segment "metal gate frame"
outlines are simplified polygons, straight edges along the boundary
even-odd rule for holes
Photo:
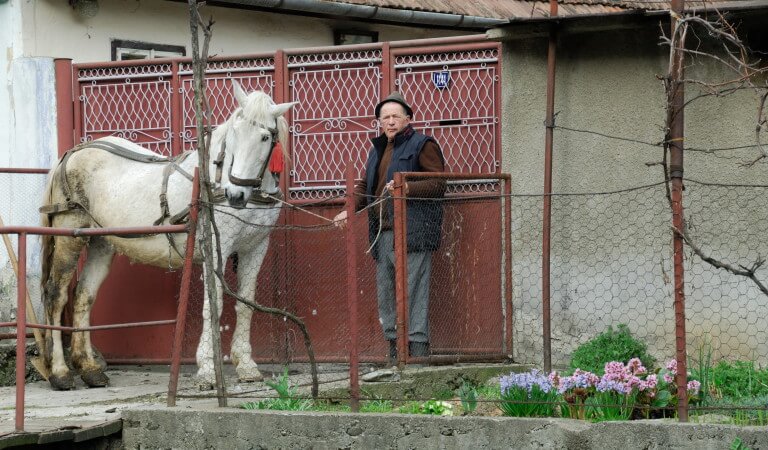
[[[271,94],[276,103],[298,101],[302,102],[287,114],[291,129],[290,140],[284,143],[292,165],[280,178],[280,186],[290,203],[307,207],[319,200],[333,199],[331,209],[317,209],[323,215],[342,207],[346,183],[346,161],[353,161],[357,178],[362,173],[370,139],[379,133],[373,110],[376,103],[397,88],[407,93],[417,112],[413,122],[416,129],[440,133],[449,172],[500,173],[501,149],[500,113],[501,109],[500,43],[489,41],[482,35],[456,37],[355,45],[284,50],[243,56],[210,58],[206,72],[214,123],[232,113],[234,102],[227,80],[237,78],[246,90],[261,89]],[[191,103],[191,58],[68,64],[56,65],[63,79],[70,77],[72,108],[59,110],[60,124],[71,123],[72,136],[60,136],[60,154],[77,143],[108,135],[122,136],[162,153],[174,155],[191,148],[195,141]],[[463,94],[483,98],[474,108],[450,108],[438,100],[447,91],[429,87],[428,73],[451,71],[451,82],[463,85]],[[164,348],[157,348],[146,354],[110,357],[111,363],[166,363]],[[171,286],[179,282],[178,275],[142,268],[154,285],[168,287],[159,297],[168,295]],[[284,259],[275,263],[285,266],[277,285],[290,284],[292,269]],[[280,224],[295,223],[299,216],[290,210],[281,214]],[[128,264],[116,263],[118,280],[127,277],[131,269]],[[289,240],[286,233],[275,232],[274,240],[288,246],[300,244]],[[320,360],[334,360],[345,357],[345,352],[330,351],[333,355],[318,355]],[[334,87],[334,96],[325,95],[317,89],[324,83]],[[108,279],[106,292],[119,296],[122,289],[110,285]],[[494,86],[473,85],[472,81],[480,78]],[[334,109],[322,111],[319,107],[330,103]],[[419,77],[420,87],[408,84]],[[480,88],[485,89],[482,97],[474,93]],[[184,361],[192,361],[191,355],[185,353]],[[327,144],[318,151],[318,142]],[[96,318],[107,322],[111,318]]]

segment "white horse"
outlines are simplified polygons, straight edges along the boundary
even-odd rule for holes
[[[51,173],[42,211],[42,225],[69,228],[147,226],[156,221],[164,224],[189,206],[192,190],[191,176],[198,163],[198,154],[192,151],[185,159],[174,162],[121,138],[107,137],[83,144],[70,151]],[[270,227],[278,218],[281,203],[247,204],[252,194],[266,197],[280,195],[275,180],[266,168],[275,143],[287,136],[287,121],[281,116],[297,103],[275,104],[268,95],[258,91],[248,94],[233,80],[234,95],[239,105],[226,122],[217,127],[211,137],[210,153],[214,159],[208,167],[211,180],[216,180],[216,188],[225,194],[226,200],[221,199],[219,208],[227,210],[225,214],[215,213],[223,258],[237,252],[239,258],[238,295],[253,301],[256,289],[256,277],[267,250]],[[67,288],[75,272],[82,248],[87,246],[87,257],[75,292],[73,327],[89,327],[89,314],[99,288],[106,276],[115,253],[126,255],[134,262],[178,269],[183,265],[186,235],[159,235],[130,238],[112,236],[94,237],[46,237],[43,243],[42,293],[48,324],[60,326],[62,311],[67,301]],[[231,347],[231,357],[240,381],[260,381],[262,377],[251,355],[250,332],[252,310],[239,302],[235,306],[237,319]],[[72,333],[71,346],[71,363],[89,387],[107,386],[108,378],[104,373],[105,365],[97,356],[88,332]],[[54,389],[65,390],[74,388],[73,376],[65,361],[61,331],[46,332],[46,358],[51,370],[50,383]],[[212,385],[214,381],[213,351],[210,338],[211,320],[207,291],[203,308],[203,330],[196,354],[199,383]],[[166,189],[167,207],[161,216],[160,196]],[[221,312],[222,288],[218,282],[217,301]],[[197,247],[194,253],[197,263],[202,259]],[[165,171],[167,189],[163,188]]]

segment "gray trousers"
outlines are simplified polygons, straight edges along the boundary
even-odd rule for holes
[[[429,342],[428,310],[432,252],[412,252],[407,254],[408,284],[408,324],[409,342]],[[389,230],[381,233],[378,240],[379,252],[379,257],[376,263],[377,289],[379,316],[385,338],[389,340],[396,340],[396,316],[395,279],[395,256],[393,248],[393,232]]]

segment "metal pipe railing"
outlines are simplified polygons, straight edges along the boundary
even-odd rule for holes
[[[194,248],[194,228],[192,218],[189,225],[173,225],[141,227],[79,228],[58,228],[34,226],[0,226],[0,234],[14,234],[18,235],[17,312],[16,322],[0,322],[0,327],[16,327],[16,382],[15,427],[16,431],[24,431],[26,348],[27,328],[56,330],[72,332],[152,326],[176,324],[176,335],[183,333],[183,327],[179,330],[179,319],[165,320],[80,327],[55,326],[42,324],[27,324],[26,312],[27,240],[27,235],[68,236],[135,236],[172,233],[188,233],[187,250],[182,278],[182,291],[178,314],[182,316],[181,324],[186,313],[186,307],[191,277],[192,259]],[[198,204],[197,200],[198,186],[196,169],[190,215],[196,219]],[[48,169],[13,169],[3,168],[0,173],[47,173]],[[180,353],[179,346],[174,348],[172,361],[178,371]],[[169,388],[173,385],[175,398],[175,385],[169,384]]]

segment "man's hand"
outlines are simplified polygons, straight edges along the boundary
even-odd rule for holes
[[[337,214],[333,219],[334,225],[340,228],[344,228],[346,224],[347,218],[347,211],[345,210]]]
[[[385,188],[391,196],[394,196],[395,187],[394,182],[393,180],[388,182],[385,186]],[[405,195],[409,194],[408,193],[408,184],[406,183],[404,184],[404,188],[403,190]]]

